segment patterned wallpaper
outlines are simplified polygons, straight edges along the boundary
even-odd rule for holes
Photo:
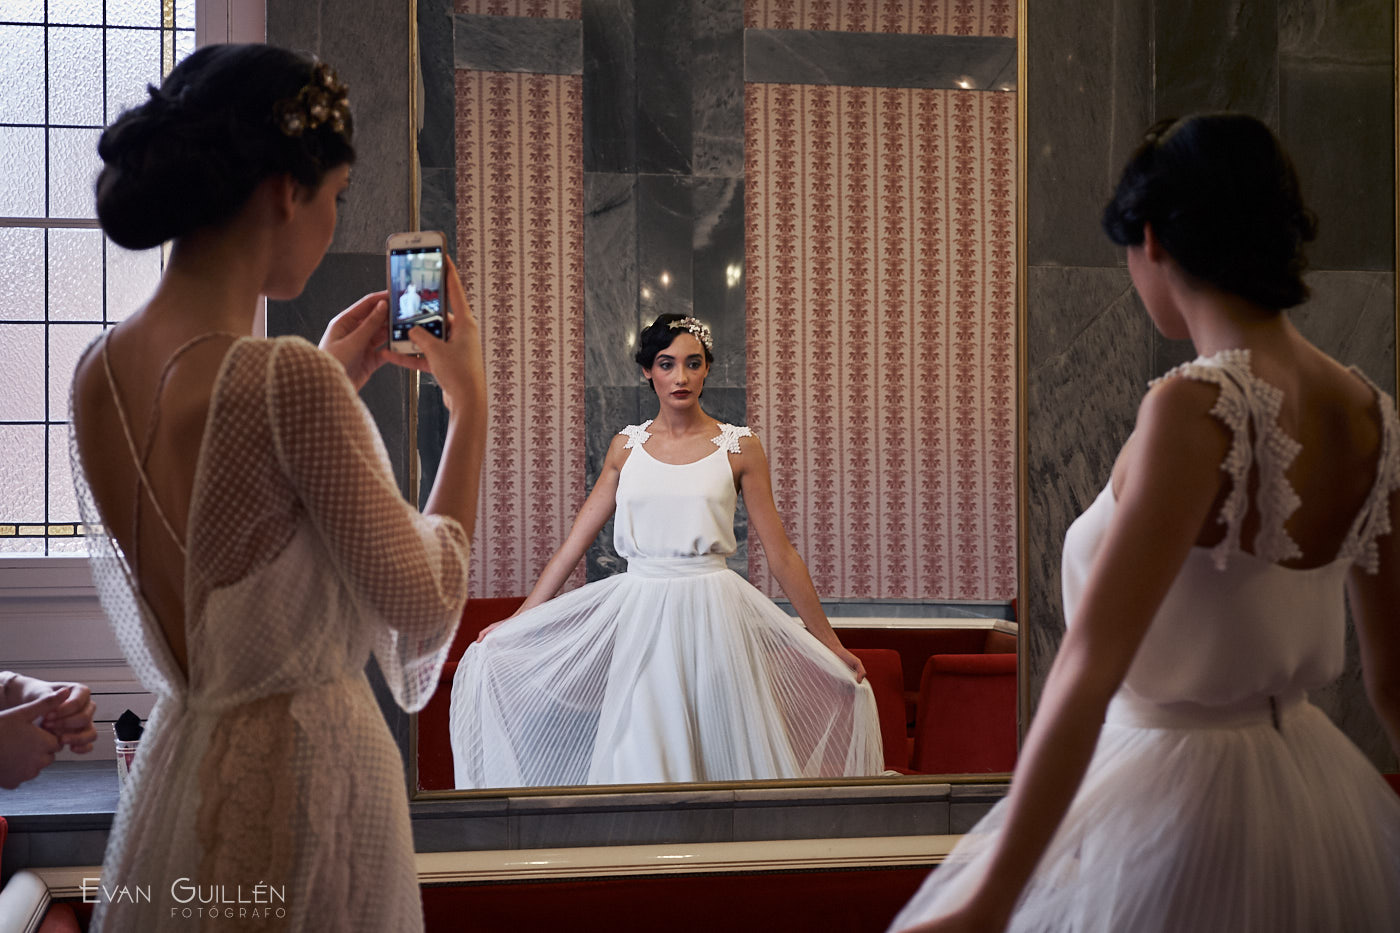
[[[748,417],[768,451],[778,509],[823,598],[1011,599],[1016,593],[1015,482],[1015,95],[1010,93],[761,84],[746,86],[746,198]],[[750,541],[750,581],[768,594],[778,593],[755,535]]]
[[[941,35],[1014,37],[1016,33],[1015,0],[745,0],[745,26],[749,28],[820,30]]]
[[[584,498],[583,373],[582,81],[580,77],[459,70],[456,74],[456,122],[458,262],[466,293],[482,324],[489,386],[490,430],[471,573],[471,596],[526,594],[550,556],[563,541]],[[582,563],[570,584],[583,582]]]
[[[543,18],[581,19],[581,0],[455,0],[455,12],[465,14],[510,16]]]

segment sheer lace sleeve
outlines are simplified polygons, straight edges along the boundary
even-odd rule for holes
[[[1382,423],[1382,441],[1376,479],[1369,499],[1354,523],[1352,532],[1343,548],[1343,554],[1371,575],[1379,572],[1378,540],[1393,531],[1390,518],[1390,499],[1400,488],[1400,419],[1397,415],[1395,401],[1358,369],[1353,369],[1372,389],[1376,396]]]
[[[365,613],[381,625],[375,636],[375,655],[399,703],[411,712],[421,707],[432,694],[466,600],[469,542],[461,525],[451,518],[422,515],[400,496],[377,431],[338,363],[302,339],[282,339],[271,354],[267,385],[269,415],[276,455],[330,555],[334,570]]]

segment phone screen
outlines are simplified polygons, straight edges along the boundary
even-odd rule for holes
[[[411,327],[419,324],[440,338],[444,335],[443,280],[443,252],[441,246],[424,246],[390,249],[390,283],[391,341],[406,341]]]

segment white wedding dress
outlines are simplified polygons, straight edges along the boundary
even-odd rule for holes
[[[808,631],[726,566],[725,558],[734,552],[735,483],[729,458],[749,429],[722,424],[714,454],[687,464],[660,463],[646,451],[649,423],[627,428],[629,455],[621,471],[616,498],[615,546],[628,561],[627,572],[583,586],[512,618],[467,650],[456,672],[449,711],[457,788],[734,780],[878,774],[883,769],[881,743],[873,692]]]
[[[1400,928],[1400,799],[1367,759],[1306,696],[1338,678],[1344,663],[1344,583],[1353,566],[1377,572],[1377,540],[1390,532],[1389,500],[1400,487],[1400,428],[1393,402],[1373,385],[1384,436],[1373,487],[1333,562],[1310,569],[1291,569],[1279,563],[1300,555],[1284,524],[1300,503],[1285,475],[1300,446],[1277,425],[1282,393],[1251,373],[1248,352],[1237,349],[1184,365],[1173,374],[1217,384],[1221,393],[1213,411],[1235,436],[1224,466],[1232,486],[1221,515],[1227,535],[1216,548],[1194,548],[1165,597],[1110,708],[1085,779],[1022,895],[1008,930],[1089,933],[1392,933]],[[1005,801],[994,808],[959,844],[896,918],[892,931],[930,919],[961,904],[981,878],[1005,818]],[[1062,570],[1065,618],[1072,619],[1116,507],[1111,482],[1066,533]],[[1260,519],[1251,554],[1240,549],[1240,532],[1252,498]]]
[[[397,702],[412,712],[430,699],[466,600],[468,539],[458,521],[419,514],[400,495],[375,426],[339,363],[300,338],[233,341],[216,376],[190,502],[187,537],[169,524],[158,504],[150,509],[184,551],[187,672],[182,672],[138,586],[135,567],[103,528],[86,476],[103,464],[82,462],[75,436],[72,445],[75,484],[84,522],[100,532],[90,539],[93,575],[106,613],[132,670],[156,699],[113,823],[102,868],[103,888],[118,894],[95,908],[94,931],[263,930],[421,931],[422,915],[401,757],[364,672],[372,653]],[[108,380],[143,485],[132,494],[147,497],[144,461],[109,369]]]

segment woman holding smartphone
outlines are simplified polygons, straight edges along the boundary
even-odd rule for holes
[[[251,336],[260,297],[290,299],[299,294],[329,245],[354,156],[347,90],[327,64],[273,46],[202,47],[182,62],[144,104],[126,112],[101,135],[97,211],[106,235],[130,250],[172,243],[164,275],[151,300],[91,346],[76,370],[72,399],[74,476],[84,520],[93,528],[92,565],[102,602],[134,671],[157,700],[110,836],[94,928],[125,930],[188,929],[194,906],[210,917],[254,917],[259,929],[412,930],[422,926],[401,760],[363,671],[372,653],[400,705],[413,711],[429,699],[462,609],[484,442],[484,376],[478,327],[454,274],[447,276],[453,327],[448,342],[415,330],[422,358],[387,353],[387,295],[373,293],[333,320],[320,349],[298,338],[261,339]],[[379,437],[356,390],[387,361],[433,371],[452,411],[440,473],[422,515],[400,497]]]

